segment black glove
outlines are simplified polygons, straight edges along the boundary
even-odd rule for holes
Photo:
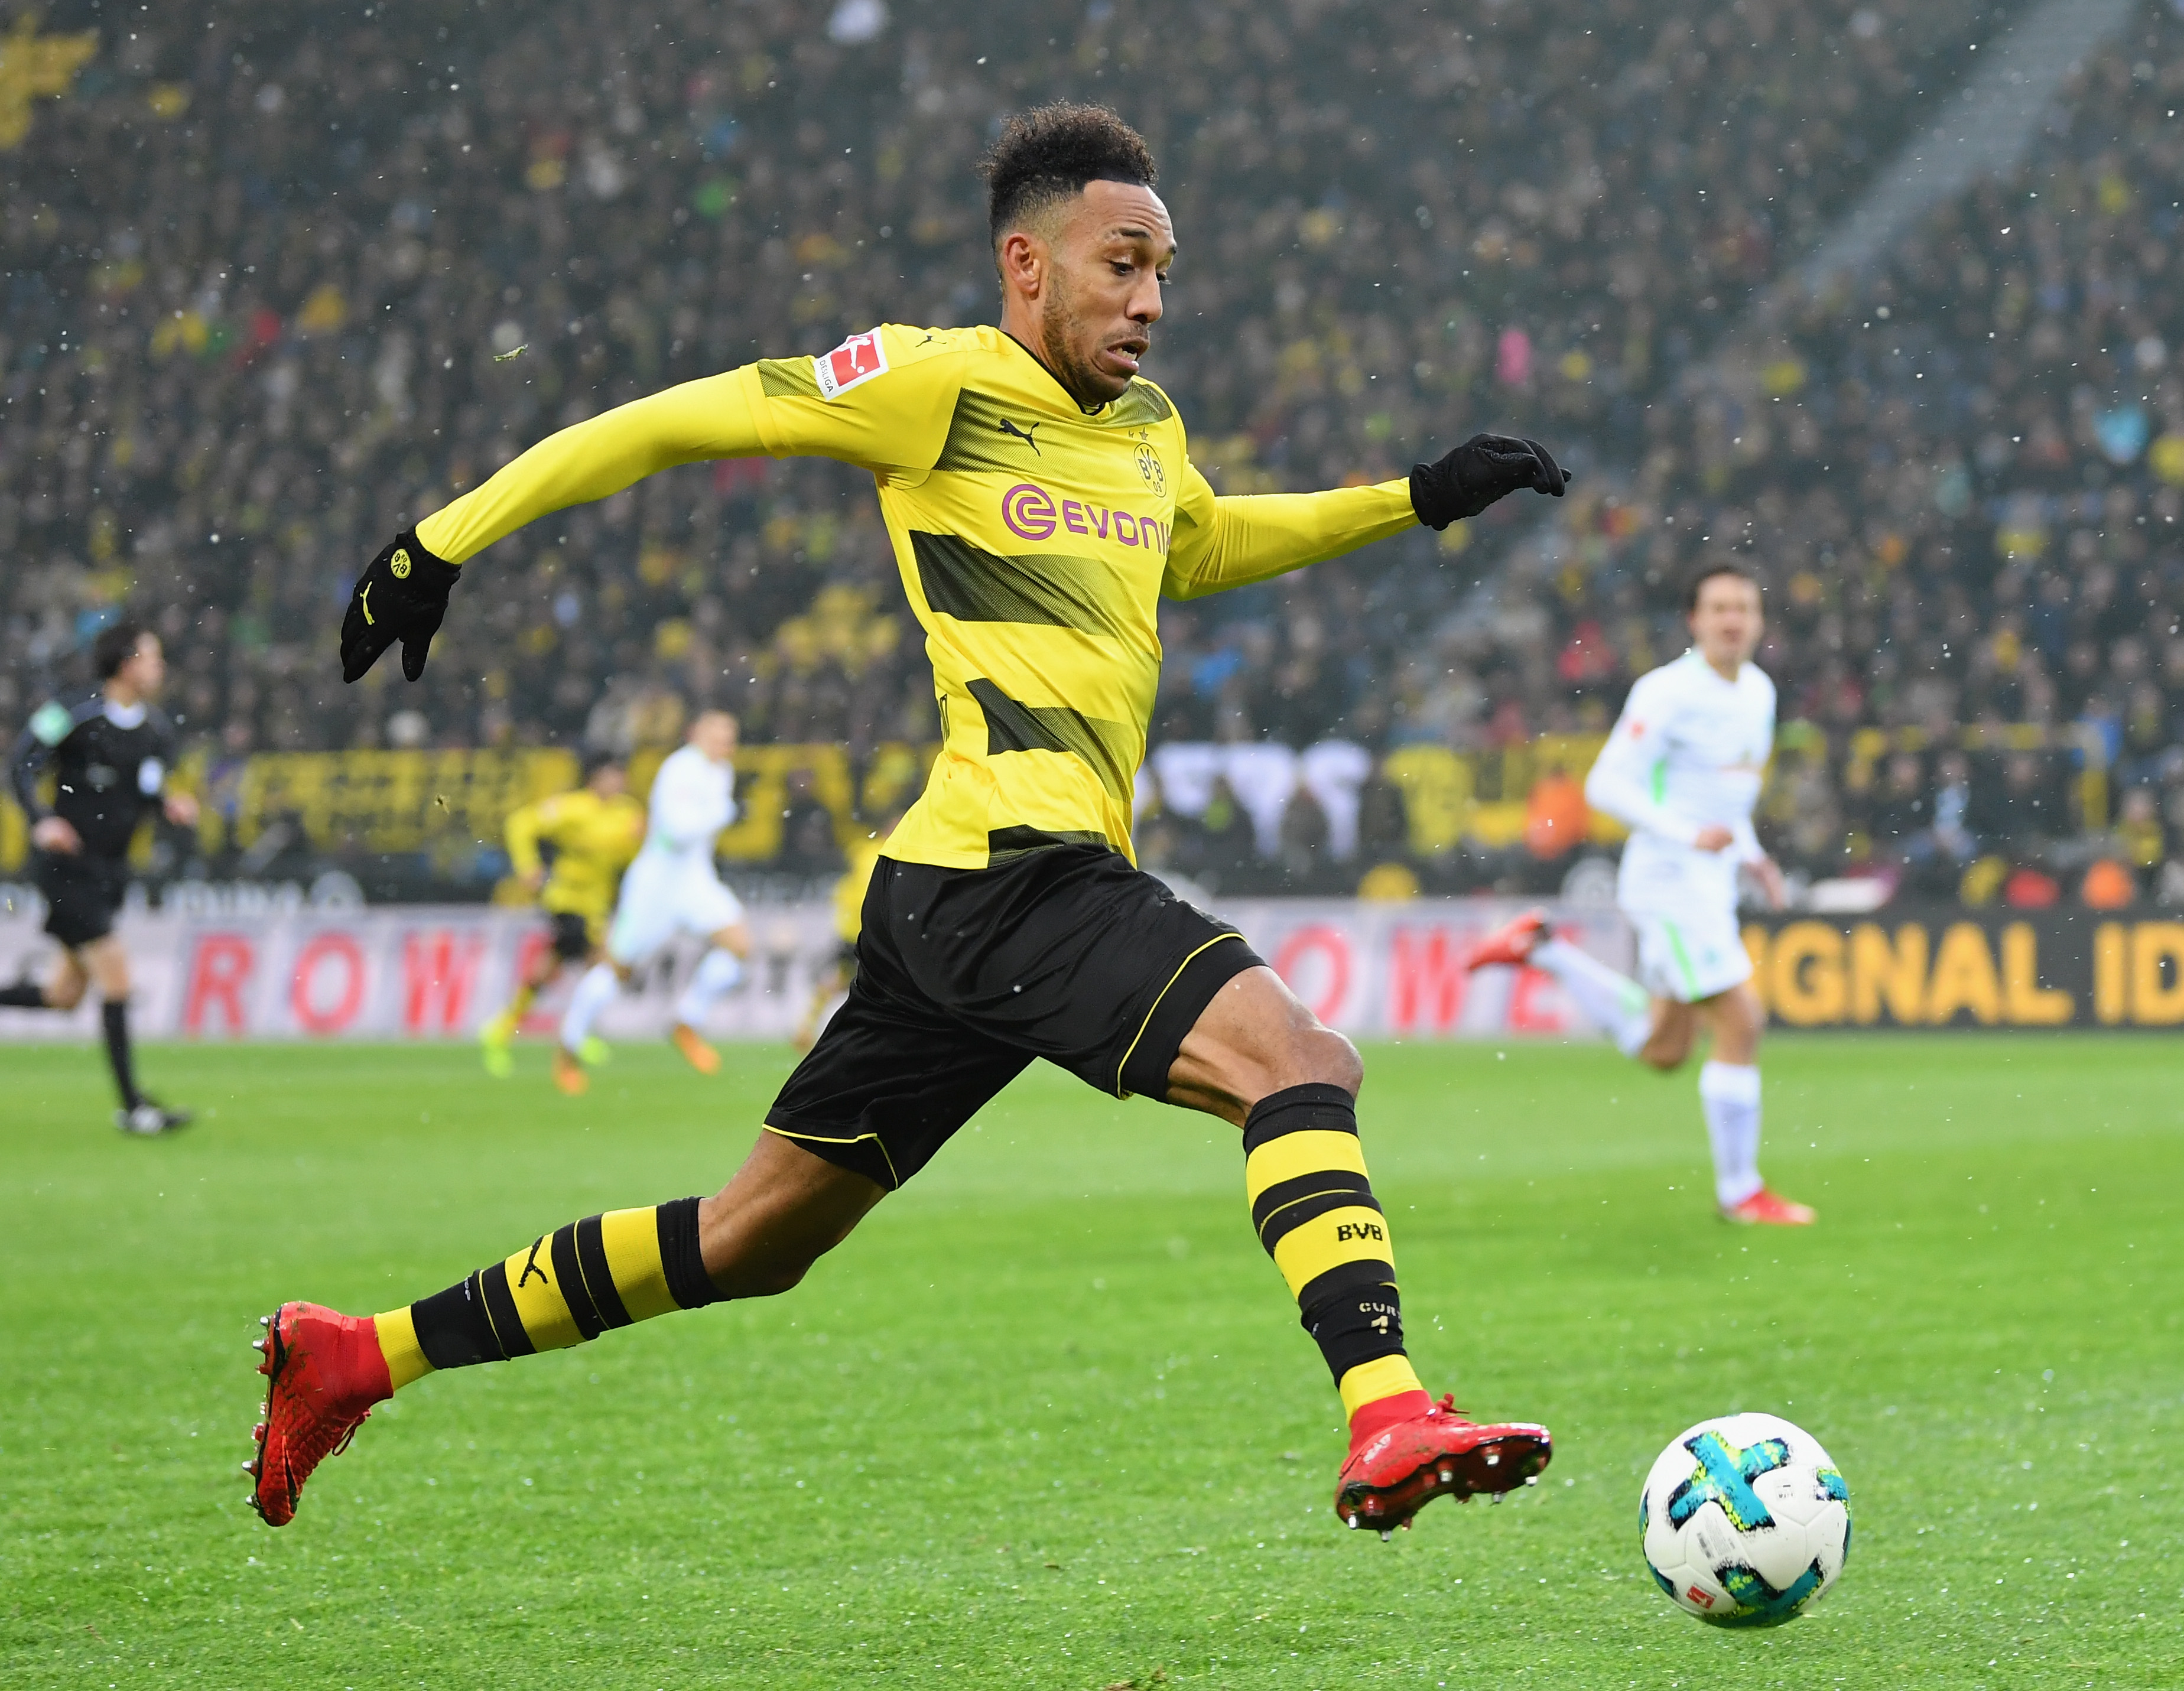
[[[1478,434],[1432,464],[1415,465],[1409,477],[1413,509],[1422,523],[1436,531],[1476,515],[1507,494],[1528,487],[1539,493],[1561,498],[1569,478],[1544,447],[1534,440],[1496,434]]]
[[[376,556],[358,580],[342,628],[340,650],[344,681],[353,683],[368,672],[383,653],[398,640],[403,644],[403,673],[413,683],[422,676],[432,639],[445,615],[450,590],[460,574],[458,567],[443,561],[422,547],[413,531],[404,531]]]

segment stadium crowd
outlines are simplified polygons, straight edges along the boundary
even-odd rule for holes
[[[182,727],[231,760],[263,750],[656,743],[691,705],[727,704],[753,743],[923,741],[935,731],[929,687],[869,493],[836,465],[730,463],[680,470],[500,546],[462,587],[425,684],[333,679],[328,633],[355,570],[388,531],[480,479],[542,432],[658,387],[769,353],[819,350],[878,320],[984,320],[993,304],[975,164],[996,113],[1057,92],[1111,99],[1162,156],[1184,251],[1151,368],[1193,422],[1197,460],[1228,492],[1377,480],[1480,427],[1513,425],[1570,448],[1585,498],[1485,598],[1468,590],[1524,539],[1522,515],[1391,543],[1278,585],[1170,611],[1156,744],[1357,744],[1370,765],[1346,785],[1292,778],[1288,814],[1239,834],[1225,776],[1154,824],[1164,848],[1229,884],[1356,885],[1351,854],[1416,858],[1415,790],[1389,773],[1408,748],[1502,761],[1538,736],[1598,733],[1631,676],[1677,649],[1673,585],[1708,548],[1740,548],[1768,574],[1785,716],[1810,724],[1776,782],[1777,845],[1808,874],[1914,872],[1938,891],[2014,832],[2028,868],[2113,809],[2149,867],[2184,831],[2184,659],[2170,522],[2184,470],[2184,406],[2167,369],[2184,332],[2158,285],[2176,232],[2175,19],[2158,8],[2088,73],[2024,177],[1948,211],[1881,275],[1814,304],[1743,364],[1707,356],[1957,81],[2001,14],[1967,0],[1551,0],[1395,23],[1362,4],[1093,0],[1068,23],[996,4],[555,3],[523,15],[387,0],[332,25],[268,4],[177,5],[122,23],[88,3],[15,17],[0,119],[9,290],[0,325],[0,720],[17,721],[125,604],[170,637]],[[1419,860],[1429,885],[1552,880],[1566,865],[1568,826]],[[2089,820],[2075,767],[2075,732],[2098,737],[2116,798]],[[2010,756],[1957,744],[1965,722],[2052,729]]]

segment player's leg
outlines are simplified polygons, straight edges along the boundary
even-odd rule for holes
[[[681,1054],[701,1074],[711,1075],[719,1070],[720,1056],[706,1042],[700,1029],[712,1005],[740,982],[752,942],[739,901],[712,875],[707,865],[701,875],[693,875],[679,901],[681,922],[690,931],[705,936],[708,946],[675,1003],[669,1038]]]
[[[513,1061],[510,1047],[525,1016],[566,965],[583,962],[593,947],[583,916],[575,912],[556,912],[552,915],[549,943],[532,951],[508,1004],[481,1026],[479,1037],[484,1065],[489,1074],[504,1078],[512,1073]]]
[[[73,948],[64,948],[51,976],[43,984],[27,976],[0,989],[0,1007],[70,1010],[80,1002],[89,984],[89,975]]]
[[[842,995],[855,971],[855,954],[854,947],[844,943],[816,976],[805,1012],[791,1041],[798,1050],[809,1050],[816,1042],[828,1011]]]
[[[626,875],[605,940],[605,953],[578,981],[563,1016],[551,1069],[553,1084],[567,1095],[581,1095],[589,1085],[583,1065],[604,1060],[605,1050],[591,1032],[598,1019],[638,967],[650,959],[674,934],[677,918],[654,864],[642,858]]]
[[[727,1186],[710,1199],[687,1198],[655,1207],[606,1212],[567,1224],[432,1295],[376,1316],[350,1317],[313,1304],[284,1303],[267,1319],[261,1372],[270,1378],[264,1420],[255,1431],[253,1505],[271,1526],[292,1520],[302,1488],[320,1460],[340,1449],[375,1405],[430,1372],[499,1361],[584,1343],[612,1328],[728,1299],[772,1296],[794,1287],[818,1257],[840,1243],[885,1193],[883,1186],[766,1132]]]
[[[1645,1065],[1665,1073],[1679,1069],[1690,1057],[1703,1021],[1699,1007],[1669,997],[1656,997],[1652,1002],[1652,1021],[1647,1037],[1634,1054]]]
[[[188,1111],[168,1109],[145,1095],[136,1082],[129,1016],[131,982],[127,955],[118,937],[109,932],[81,948],[81,963],[101,996],[103,1043],[120,1103],[115,1125],[130,1133],[148,1136],[167,1132],[187,1125],[192,1118]]]
[[[867,971],[768,1113],[766,1133],[733,1180],[716,1196],[597,1215],[563,1227],[429,1298],[376,1317],[350,1318],[313,1304],[285,1304],[270,1317],[263,1371],[271,1377],[255,1464],[254,1505],[272,1525],[291,1519],[300,1488],[318,1461],[337,1449],[376,1403],[428,1371],[511,1358],[583,1342],[610,1327],[727,1298],[771,1295],[788,1289],[884,1195],[916,1170],[1030,1060],[955,1026],[881,971]]]
[[[1247,1194],[1256,1229],[1297,1301],[1302,1324],[1321,1348],[1349,1418],[1352,1445],[1338,1487],[1336,1510],[1351,1527],[1402,1525],[1435,1494],[1506,1492],[1544,1468],[1552,1449],[1546,1430],[1531,1423],[1474,1425],[1425,1393],[1405,1350],[1390,1226],[1372,1190],[1359,1141],[1355,1103],[1363,1069],[1348,1040],[1320,1023],[1271,969],[1261,965],[1241,971],[1215,992],[1181,1040],[1168,1072],[1167,1100],[1214,1114],[1243,1128]]]
[[[1808,1225],[1816,1219],[1814,1210],[1781,1197],[1766,1186],[1758,1168],[1762,1123],[1762,1086],[1758,1053],[1767,1014],[1763,1002],[1748,979],[1708,999],[1702,1007],[1713,1036],[1713,1049],[1700,1073],[1700,1093],[1716,1171],[1718,1203],[1724,1218],[1740,1222],[1792,1226]]]
[[[1596,959],[1569,940],[1552,932],[1542,909],[1522,913],[1479,942],[1466,962],[1471,970],[1497,965],[1538,968],[1553,976],[1587,1018],[1605,1033],[1626,1056],[1639,1057],[1656,1035],[1658,1011],[1646,987]]]

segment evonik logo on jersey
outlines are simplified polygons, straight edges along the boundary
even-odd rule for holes
[[[879,330],[852,336],[833,351],[814,359],[814,375],[822,398],[831,402],[859,385],[886,372],[888,366]]]
[[[1075,499],[1059,499],[1036,484],[1026,482],[1011,487],[1001,498],[1001,518],[1011,531],[1025,540],[1041,541],[1053,537],[1059,529],[1101,540],[1112,539],[1125,547],[1143,547],[1165,555],[1169,550],[1171,534],[1169,526],[1156,519]]]

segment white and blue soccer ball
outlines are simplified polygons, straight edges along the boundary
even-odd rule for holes
[[[1847,1485],[1822,1447],[1809,1434],[1785,1419],[1761,1413],[1741,1413],[1702,1421],[1678,1436],[1652,1466],[1641,1495],[1641,1552],[1656,1583],[1675,1605],[1708,1624],[1732,1627],[1767,1627],[1791,1620],[1828,1593],[1840,1575],[1850,1549],[1851,1516]]]

